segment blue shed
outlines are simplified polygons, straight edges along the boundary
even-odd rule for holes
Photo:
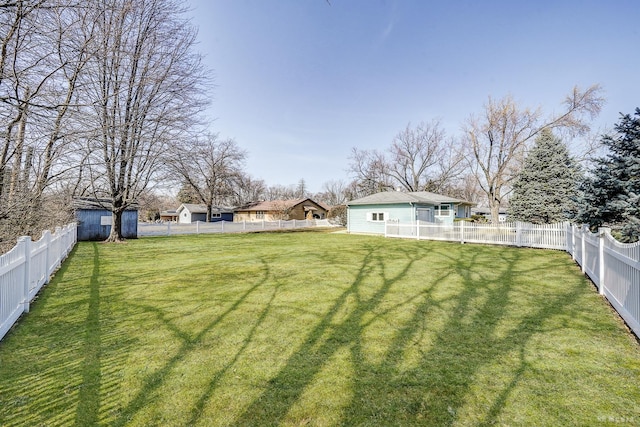
[[[75,216],[78,224],[77,231],[78,241],[97,241],[107,239],[111,231],[111,204],[108,200],[88,199],[75,199],[73,205],[75,212]],[[138,210],[136,206],[124,211],[122,217],[122,233],[124,238],[137,238]]]
[[[389,191],[375,194],[347,203],[347,227],[349,232],[362,233],[384,234],[386,221],[396,221],[402,223],[413,223],[417,220],[434,223],[453,224],[454,218],[464,218],[470,216],[470,208],[476,204],[470,202],[430,192],[409,192]]]

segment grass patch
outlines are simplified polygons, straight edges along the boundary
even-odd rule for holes
[[[437,425],[614,425],[640,423],[640,351],[637,343],[564,252],[393,239],[365,236],[300,232],[290,233],[207,235],[133,240],[124,245],[81,243],[25,316],[0,344],[0,425],[224,426]]]

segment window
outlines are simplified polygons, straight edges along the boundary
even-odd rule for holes
[[[265,211],[256,211],[256,218],[259,219],[264,219],[265,215]]]
[[[450,205],[446,204],[444,204],[437,207],[436,208],[436,215],[439,216],[450,216]]]
[[[211,216],[211,218],[221,218],[221,213],[212,213]]]
[[[384,212],[372,212],[374,213],[369,213],[369,217],[368,220],[371,221],[381,222],[385,221],[386,215]]]

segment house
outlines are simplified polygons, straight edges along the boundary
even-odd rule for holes
[[[109,236],[111,231],[112,215],[112,206],[110,201],[101,199],[81,198],[73,200],[72,204],[78,226],[77,231],[78,241],[93,241],[106,240]],[[137,238],[138,210],[137,204],[122,212],[122,237],[127,238]]]
[[[490,208],[481,207],[471,208],[471,214],[476,215],[483,216],[487,221],[491,221],[491,212]],[[499,222],[507,222],[507,208],[499,208]]]
[[[163,222],[177,222],[179,216],[176,210],[163,210],[165,211],[160,211],[160,216],[159,220]]]
[[[206,222],[207,206],[203,204],[191,204],[185,203],[180,205],[176,211],[178,218],[178,223],[185,224],[193,223],[199,221]],[[227,221],[232,223],[234,215],[232,208],[220,207],[212,207],[211,214],[211,222]]]
[[[384,234],[386,221],[395,221],[403,223],[413,223],[417,220],[434,223],[447,224],[453,224],[454,218],[466,218],[470,216],[471,208],[476,204],[470,202],[430,192],[406,192],[392,191],[374,194],[363,198],[357,199],[347,203],[347,228],[349,232],[358,233],[367,233]]]
[[[247,221],[266,221],[289,220],[320,219],[326,219],[327,215],[328,207],[320,203],[318,203],[308,198],[300,198],[302,199],[278,200],[254,202],[234,210],[234,221],[238,222]]]

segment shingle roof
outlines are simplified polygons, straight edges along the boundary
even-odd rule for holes
[[[410,192],[390,191],[378,193],[348,202],[347,205],[387,204],[418,203],[434,204],[447,203],[451,203],[475,205],[475,203],[470,202],[430,192]]]
[[[280,200],[276,200],[255,202],[236,209],[236,210],[241,211],[275,211],[292,208],[304,202],[308,201],[317,205],[324,208],[322,205],[310,199],[306,198],[299,198],[301,199]],[[310,208],[313,206],[309,206]]]

